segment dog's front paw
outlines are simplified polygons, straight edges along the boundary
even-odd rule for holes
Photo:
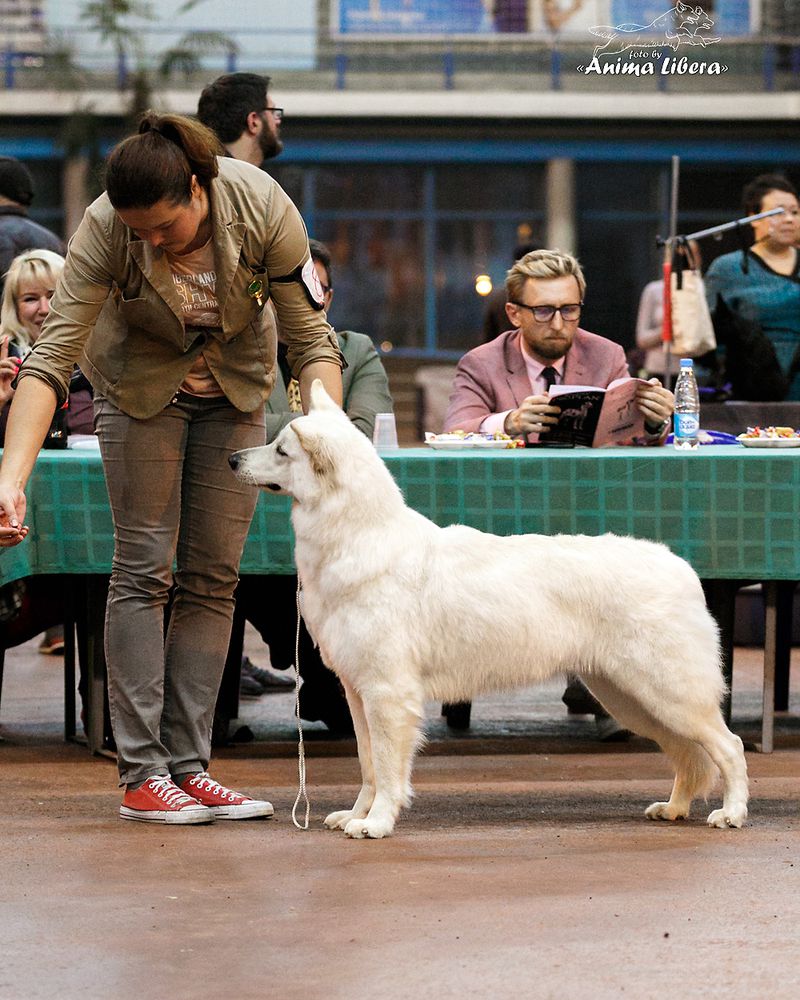
[[[668,820],[666,821],[682,820],[688,818],[688,809],[681,809],[668,802],[656,802],[649,806],[645,811],[645,815],[648,819],[655,820]]]
[[[331,830],[338,829],[344,829],[347,824],[354,816],[354,811],[351,809],[332,812],[324,819],[324,826]]]
[[[368,818],[352,818],[343,828],[346,835],[354,839],[380,839],[392,834],[394,823],[391,819]]]
[[[727,828],[741,828],[744,824],[747,818],[748,813],[746,805],[742,805],[728,809],[724,808],[715,810],[710,813],[707,820],[707,824],[712,827],[724,829]]]

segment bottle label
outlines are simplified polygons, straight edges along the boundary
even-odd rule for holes
[[[698,413],[675,413],[674,431],[675,437],[686,438],[695,437],[699,430],[700,422]]]

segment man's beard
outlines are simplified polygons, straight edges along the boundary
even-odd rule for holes
[[[557,361],[567,354],[572,344],[572,340],[568,338],[555,341],[545,341],[537,345],[535,349],[538,355],[550,361]]]
[[[274,133],[263,128],[259,135],[259,144],[264,160],[270,159],[278,156],[282,151],[284,147],[283,141]]]

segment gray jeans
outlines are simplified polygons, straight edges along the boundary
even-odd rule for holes
[[[141,421],[125,414],[100,395],[95,400],[95,418],[114,523],[115,546],[106,617],[105,649],[108,667],[111,720],[117,747],[121,784],[140,782],[153,774],[183,774],[208,768],[214,707],[228,648],[239,562],[257,500],[257,490],[238,481],[226,461],[233,451],[265,443],[264,409],[245,415],[224,399],[202,399],[182,393],[155,417]],[[164,612],[174,577],[175,594],[168,630],[164,635]]]

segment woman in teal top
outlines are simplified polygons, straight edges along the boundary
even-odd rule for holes
[[[757,322],[774,347],[782,372],[788,376],[800,344],[800,256],[796,248],[800,235],[800,206],[795,188],[787,179],[779,175],[761,175],[745,187],[743,194],[745,214],[752,215],[782,206],[785,213],[752,223],[755,241],[746,254],[735,252],[721,256],[713,262],[705,276],[706,295],[713,314],[719,295],[729,308],[744,319]],[[800,370],[793,374],[786,399],[800,401]]]

